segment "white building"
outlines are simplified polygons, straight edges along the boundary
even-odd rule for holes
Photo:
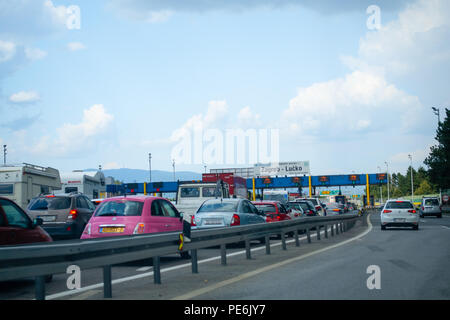
[[[64,193],[78,192],[82,193],[91,199],[104,198],[106,197],[106,188],[105,177],[102,171],[90,171],[74,170],[73,172],[69,172],[61,173],[61,180],[62,186],[61,191]]]
[[[0,196],[8,198],[14,201],[24,209],[26,208],[31,199],[44,193],[50,193],[61,188],[61,183],[59,171],[56,169],[48,167],[47,168],[35,165],[23,163],[24,164],[18,164],[2,166],[0,168]]]

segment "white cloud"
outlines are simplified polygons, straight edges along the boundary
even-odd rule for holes
[[[4,41],[0,40],[0,63],[2,63],[12,59],[16,53],[16,44],[10,41]]]
[[[343,60],[350,68],[365,66],[381,69],[390,74],[403,76],[427,68],[435,67],[444,62],[448,63],[450,58],[450,45],[448,39],[450,35],[450,2],[446,0],[420,0],[408,5],[406,9],[399,13],[398,18],[381,27],[378,31],[367,32],[364,38],[360,39],[359,49],[357,58]]]
[[[76,124],[67,123],[56,129],[56,136],[54,139],[47,136],[42,137],[38,143],[32,148],[32,152],[36,154],[47,154],[51,153],[54,156],[64,156],[76,154],[80,154],[80,152],[90,152],[96,148],[101,143],[104,136],[109,130],[114,119],[113,115],[107,113],[103,105],[97,104],[83,111],[83,118],[81,122]]]
[[[86,47],[83,43],[79,42],[70,42],[69,44],[68,42],[67,48],[71,51],[76,51],[85,49]]]
[[[405,132],[417,126],[422,106],[417,97],[411,96],[391,85],[381,75],[360,71],[355,71],[341,78],[314,84],[308,87],[300,88],[297,95],[289,103],[289,107],[283,113],[281,117],[281,126],[287,129],[287,132],[296,135],[344,138],[348,135],[359,134],[370,131],[379,131],[389,129]]]
[[[172,142],[176,142],[184,137],[188,134],[193,132],[196,130],[203,130],[217,126],[221,124],[228,113],[228,106],[226,101],[210,101],[208,104],[208,108],[205,115],[201,114],[194,115],[190,118],[179,128],[173,131],[170,139]]]
[[[10,102],[17,103],[32,103],[36,102],[40,100],[40,95],[35,91],[20,91],[20,92],[12,94],[9,99]]]
[[[44,58],[47,56],[47,52],[44,51],[38,48],[27,48],[29,47],[25,48],[25,54],[28,59],[33,60],[39,60]]]
[[[239,125],[243,127],[253,127],[253,128],[261,125],[261,118],[260,114],[256,113],[251,110],[250,106],[246,106],[239,111],[238,116],[237,115]]]

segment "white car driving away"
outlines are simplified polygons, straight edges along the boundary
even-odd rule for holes
[[[388,200],[385,205],[381,213],[381,229],[384,230],[388,227],[411,227],[415,230],[419,230],[419,214],[415,209],[411,201],[405,200]]]

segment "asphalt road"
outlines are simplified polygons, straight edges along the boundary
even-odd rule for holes
[[[199,249],[199,274],[192,274],[189,261],[180,259],[177,255],[163,257],[161,261],[162,275],[162,285],[153,284],[153,276],[151,263],[144,261],[115,266],[113,270],[113,299],[138,299],[164,300],[175,299],[268,300],[281,299],[285,300],[310,299],[450,299],[450,217],[444,216],[441,220],[433,217],[421,219],[420,230],[396,229],[380,230],[378,214],[371,214],[369,226],[365,217],[346,233],[325,239],[323,233],[320,241],[312,234],[312,243],[308,245],[303,237],[299,248],[290,239],[287,250],[281,250],[280,240],[273,240],[271,254],[265,255],[265,247],[255,242],[252,246],[252,260],[246,260],[244,248],[234,246],[228,250],[228,266],[220,266],[220,254],[218,248]],[[81,291],[67,290],[67,274],[55,275],[53,281],[47,285],[47,299],[103,299],[101,269],[82,270]],[[0,282],[0,299],[32,299],[34,295],[34,282],[30,280]],[[367,279],[372,275],[367,273],[367,268],[373,265],[379,266],[381,288],[368,290]]]

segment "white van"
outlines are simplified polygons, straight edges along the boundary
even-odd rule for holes
[[[67,193],[77,192],[82,193],[90,199],[105,198],[106,196],[106,185],[105,181],[106,179],[102,171],[88,171],[76,170],[72,172],[65,172],[61,173],[61,193]]]
[[[61,182],[59,172],[57,169],[46,167],[48,168],[30,164],[25,163],[2,166],[0,168],[0,196],[5,197],[14,201],[18,204],[25,210],[31,199],[40,195],[40,194],[51,193],[61,188]]]

